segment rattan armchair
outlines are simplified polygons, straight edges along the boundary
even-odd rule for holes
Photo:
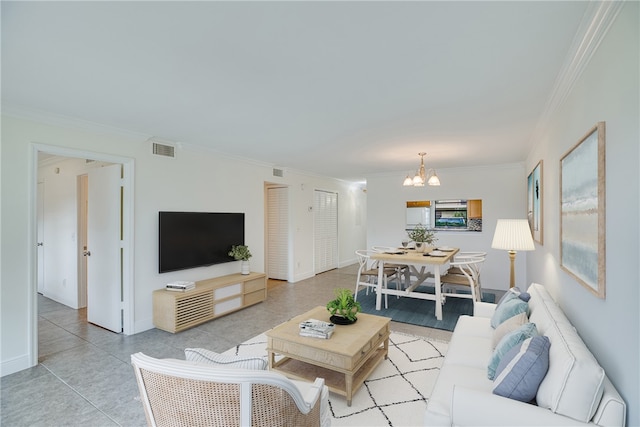
[[[154,426],[325,426],[331,424],[327,407],[328,391],[323,379],[317,378],[314,383],[306,383],[290,380],[278,373],[263,370],[232,369],[206,365],[183,360],[169,359],[156,359],[137,352],[131,357],[148,425]]]

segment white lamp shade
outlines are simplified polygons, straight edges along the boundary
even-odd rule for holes
[[[428,184],[431,186],[440,186],[440,181],[434,170],[434,172],[428,180]]]
[[[530,228],[527,219],[498,219],[491,247],[497,249],[512,251],[529,251],[535,249]]]

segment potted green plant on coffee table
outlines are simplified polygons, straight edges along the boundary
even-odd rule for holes
[[[355,301],[353,293],[350,289],[341,288],[337,288],[333,291],[336,297],[334,300],[328,302],[326,306],[331,315],[330,319],[332,323],[344,325],[354,323],[357,319],[357,313],[361,311],[361,306],[359,302]]]

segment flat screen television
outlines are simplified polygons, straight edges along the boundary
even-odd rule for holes
[[[244,244],[244,213],[173,212],[159,211],[159,273],[174,271],[235,261],[232,257],[228,255],[232,245]]]

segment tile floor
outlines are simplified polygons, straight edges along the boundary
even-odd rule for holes
[[[35,367],[0,378],[1,392],[0,425],[7,426],[145,426],[146,422],[130,362],[130,355],[139,351],[157,358],[184,358],[183,350],[187,347],[201,347],[222,352],[294,316],[324,303],[333,297],[333,289],[337,287],[351,288],[355,282],[357,264],[327,272],[294,284],[278,281],[269,281],[268,297],[266,301],[180,333],[174,334],[154,329],[130,336],[110,332],[86,322],[86,310],[74,310],[39,295],[39,364]],[[451,332],[392,322],[391,330],[446,340],[450,340]]]

